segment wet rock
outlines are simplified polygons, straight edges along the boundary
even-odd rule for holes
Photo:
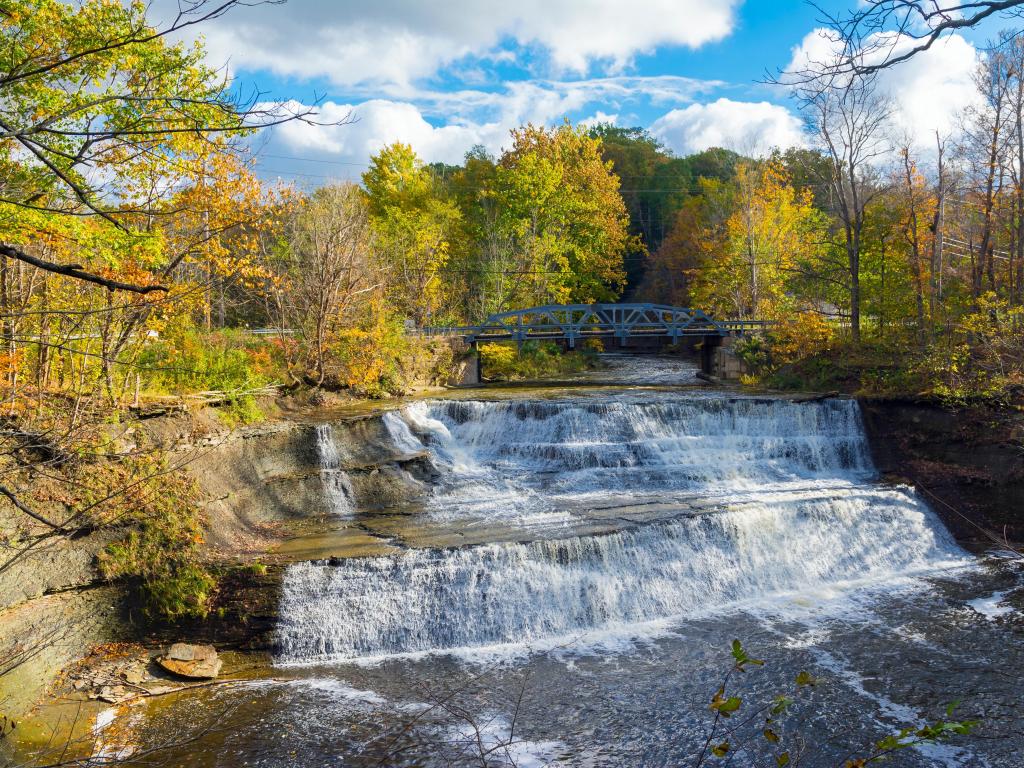
[[[207,645],[196,645],[184,643],[174,643],[168,648],[166,653],[155,660],[164,669],[178,676],[195,679],[209,679],[216,678],[219,674],[222,664],[214,647]]]
[[[118,685],[112,686],[103,686],[98,693],[90,694],[89,699],[97,699],[105,703],[114,704],[119,704],[129,700],[138,696],[138,693],[124,686]]]

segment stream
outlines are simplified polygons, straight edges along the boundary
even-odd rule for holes
[[[1024,667],[1019,562],[1001,552],[967,553],[913,489],[878,482],[856,401],[838,398],[804,402],[699,387],[691,364],[670,358],[609,356],[604,370],[582,374],[579,387],[418,400],[383,416],[395,453],[426,454],[434,474],[417,510],[392,510],[409,526],[463,537],[472,544],[404,548],[394,556],[296,562],[285,572],[274,662],[241,682],[169,696],[125,712],[99,735],[111,754],[141,755],[159,744],[165,765],[234,768],[238,766],[697,766],[714,718],[707,705],[729,672],[734,638],[764,664],[730,675],[726,690],[744,700],[736,716],[720,725],[713,743],[729,740],[729,753],[707,765],[774,765],[785,748],[807,768],[841,765],[887,735],[942,718],[947,704],[959,702],[954,717],[981,721],[974,736],[901,750],[887,764],[902,766],[1020,766],[1024,749],[1021,672]],[[361,516],[325,425],[315,433],[331,515],[340,520]],[[765,739],[763,706],[782,693],[795,699],[788,713],[772,722],[779,744]],[[793,680],[803,670],[817,682],[798,688]]]

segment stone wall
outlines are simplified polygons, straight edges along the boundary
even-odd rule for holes
[[[734,352],[735,337],[726,337],[713,349],[711,359],[711,375],[719,379],[729,381],[736,381],[748,372],[746,365]]]

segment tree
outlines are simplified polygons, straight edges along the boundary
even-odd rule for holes
[[[368,196],[370,216],[377,239],[377,249],[385,269],[389,292],[396,307],[420,326],[445,312],[447,296],[442,274],[451,253],[451,238],[460,225],[461,212],[454,204],[440,195],[437,180],[408,144],[396,143],[383,149],[371,158],[370,169],[362,175]]]
[[[908,60],[931,48],[937,41],[954,32],[972,28],[995,17],[1017,18],[1022,15],[1023,0],[862,0],[854,10],[844,14],[824,14],[824,20],[834,38],[842,43],[842,55],[826,62],[815,62],[799,75],[810,80],[820,79],[822,75],[839,78],[870,75]]]
[[[766,319],[786,319],[798,306],[789,287],[798,263],[814,260],[824,222],[820,213],[813,208],[810,192],[797,193],[781,165],[769,162],[759,165],[745,164],[738,166],[731,212],[725,222],[725,239],[720,252],[707,254],[692,287],[696,303],[703,308],[715,310],[724,316]]]
[[[601,156],[612,165],[612,170],[619,178],[622,185],[620,191],[630,216],[630,233],[640,239],[648,253],[654,253],[662,244],[693,183],[689,160],[674,157],[661,143],[642,128],[624,128],[608,124],[599,124],[590,129],[590,135],[601,140]],[[644,252],[632,252],[627,255],[627,291],[636,287],[643,279],[646,261]]]
[[[926,330],[925,297],[931,283],[930,276],[927,272],[923,255],[929,234],[925,225],[929,213],[927,209],[932,202],[926,181],[920,173],[912,156],[909,138],[899,150],[901,160],[902,206],[904,213],[901,230],[904,240],[909,249],[911,271],[914,289],[918,341],[923,345]]]
[[[970,194],[977,203],[978,213],[975,231],[970,239],[972,259],[971,282],[972,295],[976,302],[985,289],[986,279],[990,290],[996,290],[994,245],[997,211],[1004,181],[1004,158],[1009,145],[1012,130],[1010,98],[1014,73],[1006,56],[1000,51],[996,51],[979,64],[974,80],[982,98],[980,104],[970,106],[965,112],[962,151],[971,167],[971,177],[974,181]]]
[[[296,204],[286,226],[280,280],[273,292],[281,327],[295,330],[308,354],[313,383],[318,386],[323,385],[328,373],[329,346],[340,328],[351,323],[350,314],[357,297],[378,288],[371,250],[372,244],[366,200],[361,190],[353,184],[321,188]]]
[[[821,181],[829,187],[841,231],[842,245],[846,258],[849,312],[852,339],[856,344],[861,339],[861,297],[860,274],[861,243],[867,207],[881,188],[875,164],[889,150],[885,133],[891,110],[890,102],[878,92],[876,75],[866,75],[862,77],[848,76],[813,80],[799,84],[793,89],[804,110],[808,124],[829,162],[828,176]]]
[[[173,22],[158,30],[146,21],[147,4],[136,0],[126,4],[89,0],[75,5],[52,0],[3,0],[0,4],[0,168],[0,203],[69,216],[96,215],[127,231],[158,210],[173,181],[191,173],[189,163],[226,148],[216,137],[229,137],[253,128],[311,116],[309,109],[295,112],[283,103],[265,105],[256,98],[241,100],[228,80],[202,64],[202,48],[168,43],[170,36],[226,13],[241,0],[197,0],[182,5]],[[40,269],[90,281],[111,289],[148,293],[166,289],[153,284],[130,284],[74,266],[43,261],[12,242],[0,231],[4,259],[16,259]]]
[[[516,257],[512,233],[502,225],[501,211],[495,193],[497,163],[482,146],[476,146],[466,154],[463,168],[454,174],[448,187],[452,198],[462,213],[460,234],[453,243],[453,257],[446,271],[451,284],[464,286],[462,303],[465,319],[480,321],[493,313],[507,310],[520,282],[516,273]]]
[[[628,213],[619,192],[619,180],[600,153],[601,141],[587,135],[585,131],[566,124],[551,130],[531,125],[512,131],[513,146],[502,156],[495,181],[495,196],[502,213],[503,224],[511,233],[520,256],[521,299],[532,303],[609,301],[620,295],[624,282],[623,256],[638,245],[630,235]]]

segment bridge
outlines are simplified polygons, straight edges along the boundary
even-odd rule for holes
[[[577,341],[592,338],[614,338],[623,346],[630,337],[661,337],[677,343],[685,337],[723,337],[736,336],[764,328],[769,322],[756,320],[722,320],[713,318],[701,310],[648,303],[626,303],[622,304],[581,304],[540,306],[494,314],[477,326],[435,326],[422,328],[421,332],[427,335],[442,335],[461,336],[471,345],[483,342],[513,340],[520,344],[532,340],[565,340],[569,348],[574,348]]]

